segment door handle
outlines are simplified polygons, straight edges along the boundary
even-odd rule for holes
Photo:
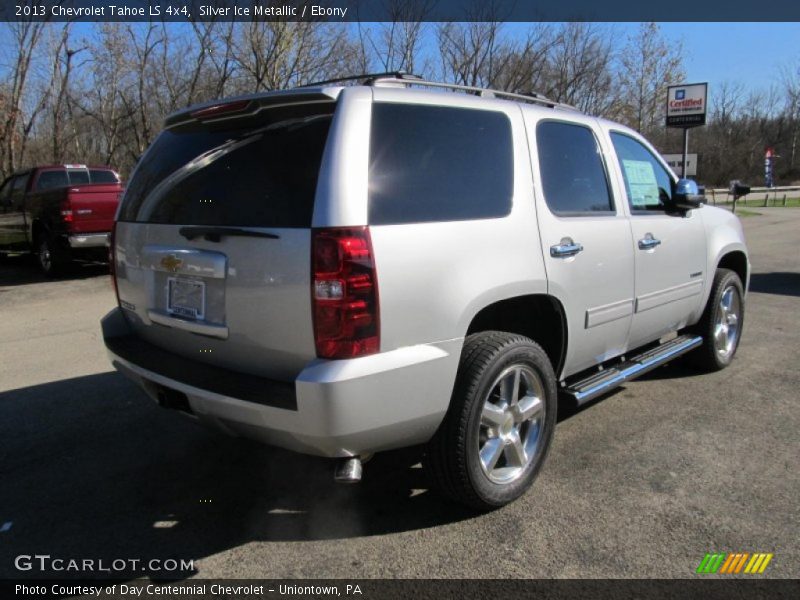
[[[661,240],[655,238],[651,233],[647,233],[644,238],[638,241],[638,245],[639,249],[644,250],[648,250],[652,249],[661,244]]]
[[[571,238],[563,238],[559,244],[550,247],[550,253],[553,258],[564,258],[574,256],[584,249],[582,245],[574,242]]]

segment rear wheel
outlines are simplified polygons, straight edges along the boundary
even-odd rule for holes
[[[428,446],[425,461],[441,490],[451,498],[478,509],[487,510],[505,505],[522,495],[531,485],[543,463],[551,442],[556,418],[556,379],[548,358],[540,346],[524,336],[502,332],[482,332],[469,336],[466,340],[450,407],[444,421]]]
[[[42,234],[38,240],[38,263],[40,268],[45,275],[49,277],[56,277],[62,273],[68,261],[64,253],[55,242],[49,234]]]
[[[732,362],[740,341],[744,317],[744,295],[742,282],[736,272],[726,269],[720,269],[716,272],[708,303],[700,322],[693,328],[695,332],[703,337],[703,344],[688,356],[693,363],[704,370],[715,371],[725,368]]]

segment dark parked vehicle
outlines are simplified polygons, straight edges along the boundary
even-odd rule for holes
[[[111,168],[69,164],[37,167],[16,173],[5,180],[0,188],[0,254],[31,252],[37,255],[40,267],[49,276],[57,275],[72,259],[107,259],[108,241],[122,190],[119,175]]]

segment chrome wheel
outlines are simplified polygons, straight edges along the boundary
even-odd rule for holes
[[[45,239],[40,245],[39,252],[39,258],[40,264],[43,270],[47,273],[51,270],[52,264],[52,258],[48,243]]]
[[[715,349],[721,358],[726,359],[735,351],[740,331],[741,313],[741,300],[736,286],[730,285],[723,292],[720,298],[713,333]]]
[[[544,387],[541,380],[532,368],[521,365],[514,365],[505,369],[494,382],[483,402],[477,444],[480,464],[489,481],[499,484],[507,484],[520,477],[539,451],[539,443],[545,418]]]

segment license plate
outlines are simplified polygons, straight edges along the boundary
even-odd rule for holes
[[[204,318],[205,306],[205,283],[202,281],[177,278],[168,278],[167,310],[170,314],[185,318],[200,320]]]

